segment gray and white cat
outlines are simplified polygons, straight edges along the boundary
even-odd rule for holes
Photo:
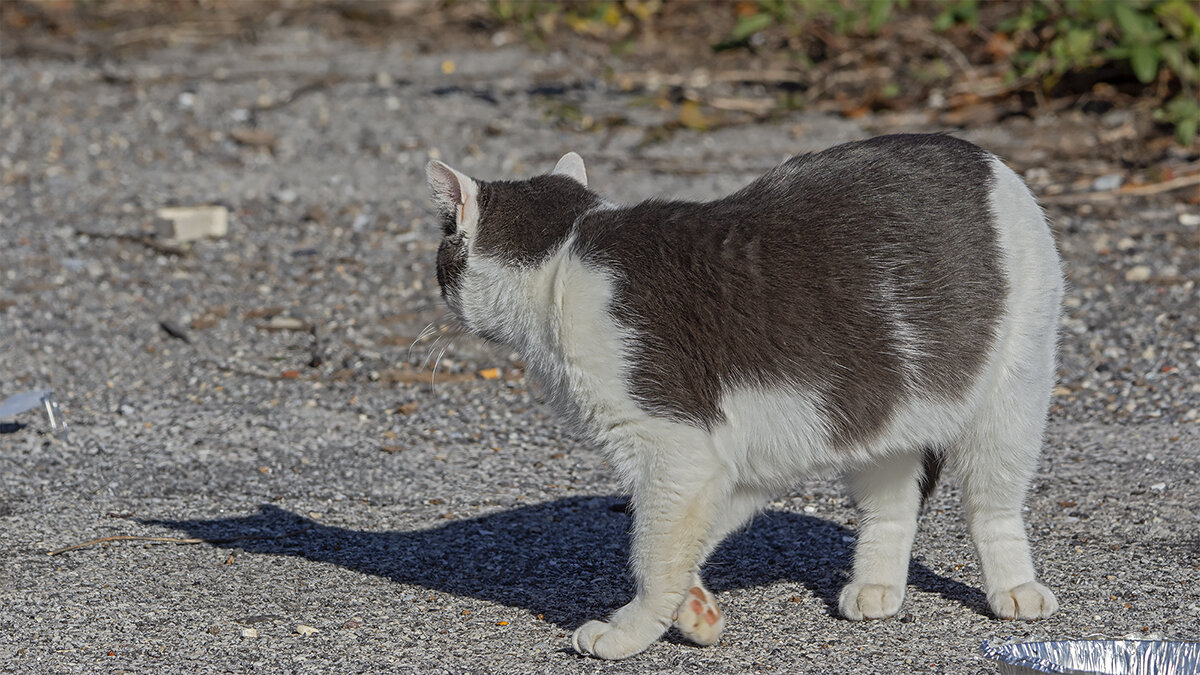
[[[1056,597],[1036,579],[1020,509],[1039,456],[1055,369],[1056,332],[1063,285],[1059,257],[1042,211],[1023,182],[996,157],[967,142],[943,135],[894,135],[793,157],[732,195],[705,203],[655,200],[619,207],[588,189],[583,162],[574,152],[563,156],[552,173],[521,181],[480,182],[434,160],[426,171],[445,234],[438,252],[438,278],[446,302],[468,330],[519,351],[565,417],[604,448],[633,497],[632,565],[637,581],[636,597],[606,620],[586,622],[572,637],[576,651],[614,660],[644,651],[674,623],[686,637],[704,646],[717,641],[725,620],[698,572],[711,551],[766,503],[818,468],[843,471],[861,515],[852,578],[840,595],[840,610],[849,620],[894,616],[902,604],[918,512],[944,461],[957,472],[991,610],[1000,618],[1038,619],[1057,611]]]

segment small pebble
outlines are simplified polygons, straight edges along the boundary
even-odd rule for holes
[[[1126,271],[1124,277],[1126,281],[1137,282],[1142,282],[1148,280],[1151,275],[1151,268],[1145,265],[1138,265]]]
[[[1092,183],[1092,191],[1110,191],[1120,188],[1124,181],[1124,176],[1120,174],[1110,174],[1096,178]]]
[[[252,628],[242,628],[241,633],[242,638],[257,638],[258,636],[256,629]]]
[[[321,631],[311,626],[303,624],[300,624],[296,626],[295,632],[302,636],[310,636],[316,634]]]

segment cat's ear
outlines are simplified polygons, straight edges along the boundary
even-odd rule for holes
[[[427,180],[432,194],[433,201],[449,231],[449,225],[453,224],[455,232],[447,231],[447,235],[461,230],[470,234],[478,223],[479,212],[478,205],[479,186],[473,179],[437,160],[431,160],[426,167]]]
[[[586,187],[587,185],[587,178],[583,160],[576,152],[568,152],[557,163],[551,174],[564,175],[573,179]]]

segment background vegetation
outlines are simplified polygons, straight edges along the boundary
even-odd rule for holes
[[[725,27],[707,46],[715,51],[744,50],[755,52],[785,50],[798,68],[813,68],[847,50],[880,36],[928,32],[927,40],[942,46],[959,68],[924,74],[926,81],[984,74],[1001,79],[1003,87],[992,87],[987,93],[1031,93],[1038,98],[1075,93],[1087,88],[1112,88],[1153,101],[1158,121],[1171,125],[1180,144],[1191,144],[1200,124],[1200,4],[1187,0],[925,0],[762,0],[708,4],[666,0],[595,0],[581,3],[564,0],[490,0],[488,6],[495,20],[518,27],[528,40],[544,41],[565,30],[606,42],[618,53],[634,51],[640,36],[661,32],[663,22],[678,30],[684,14]]]
[[[439,43],[465,39],[501,44],[514,38],[599,58],[618,76],[633,69],[675,77],[699,70],[752,73],[779,98],[769,110],[759,102],[740,102],[759,117],[793,107],[818,107],[853,116],[881,110],[944,110],[940,124],[988,123],[1005,116],[1074,107],[1093,112],[1132,107],[1153,126],[1151,137],[1170,133],[1185,147],[1196,141],[1200,117],[1200,4],[1195,0],[587,0],[0,0],[0,56],[38,55],[104,61],[149,48],[179,43],[210,44],[229,39],[252,39],[262,28],[291,23],[375,42]],[[709,128],[724,114],[700,93],[678,104],[682,126]],[[617,85],[657,95],[652,85],[624,80]],[[755,76],[734,77],[739,85],[755,83]]]

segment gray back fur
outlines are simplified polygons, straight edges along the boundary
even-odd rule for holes
[[[896,135],[876,138],[790,159],[733,195],[706,203],[653,200],[625,208],[598,208],[600,197],[568,177],[547,174],[527,181],[481,182],[477,252],[521,266],[536,265],[575,232],[575,253],[588,263],[611,270],[617,282],[610,312],[628,334],[629,392],[646,412],[709,429],[722,421],[721,396],[735,387],[796,387],[816,393],[839,447],[867,439],[882,429],[897,406],[913,393],[950,399],[962,395],[974,381],[993,342],[1007,292],[989,201],[992,172],[988,153],[969,143],[945,135]],[[450,301],[455,293],[462,260],[451,221],[439,258],[439,278]]]
[[[992,174],[985,151],[949,136],[900,135],[882,137],[793,158],[731,196],[708,203],[649,201],[625,209],[593,211],[577,224],[576,250],[584,259],[616,270],[619,283],[611,311],[632,335],[628,345],[633,360],[629,386],[634,397],[649,412],[709,428],[721,421],[720,398],[730,387],[794,385],[818,392],[839,446],[867,438],[884,427],[892,412],[910,390],[953,398],[964,391],[983,364],[1003,308],[1006,289],[988,198]],[[917,340],[909,346],[897,339],[897,320]]]

